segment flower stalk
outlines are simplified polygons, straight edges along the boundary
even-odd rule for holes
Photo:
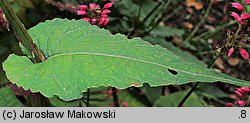
[[[209,69],[211,69],[219,57],[225,55],[227,52],[227,56],[230,57],[234,50],[234,47],[240,47],[240,52],[241,56],[245,59],[249,59],[249,55],[246,50],[241,48],[247,40],[245,40],[245,37],[248,37],[248,33],[244,32],[243,28],[249,26],[250,14],[246,13],[243,6],[240,3],[234,2],[230,4],[232,7],[238,9],[239,11],[243,11],[244,12],[240,15],[234,12],[231,12],[231,15],[239,24],[238,28],[235,33],[233,32],[229,32],[227,33],[227,37],[223,44],[221,46],[217,46],[216,52],[214,53],[213,58],[210,62],[207,67]],[[185,96],[178,105],[178,107],[182,107],[185,102],[190,96],[192,93],[197,87],[199,83],[197,82],[192,88]],[[245,105],[244,102],[240,101],[239,100],[239,105]],[[250,4],[249,0],[245,0],[246,5],[247,4]],[[230,103],[229,105],[231,105]]]
[[[42,53],[38,48],[36,44],[35,44],[22,23],[21,22],[17,16],[14,12],[11,6],[8,2],[9,1],[4,0],[0,0],[0,6],[5,14],[6,18],[10,24],[16,36],[16,37],[23,46],[25,47],[29,54],[27,54],[32,60],[34,63],[38,63],[44,61],[45,59],[44,55]]]

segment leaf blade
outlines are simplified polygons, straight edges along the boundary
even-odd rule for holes
[[[28,31],[36,42],[38,46],[44,53],[47,59],[45,62],[37,64],[33,64],[25,57],[23,57],[12,55],[5,61],[4,68],[9,79],[18,85],[36,92],[39,91],[47,97],[52,97],[53,95],[57,95],[62,99],[67,101],[77,99],[82,97],[82,92],[86,91],[86,88],[104,86],[115,86],[122,89],[126,88],[132,85],[142,86],[143,83],[148,83],[152,86],[168,85],[172,84],[179,85],[191,82],[213,82],[220,81],[238,85],[250,87],[250,84],[244,81],[222,74],[187,61],[158,45],[154,46],[149,43],[144,41],[139,38],[129,39],[122,35],[111,35],[109,31],[101,29],[97,27],[89,25],[87,22],[73,20],[59,19],[56,19],[40,24]],[[21,74],[19,70],[23,70]]]

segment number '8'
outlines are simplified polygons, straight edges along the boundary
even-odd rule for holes
[[[246,110],[241,110],[241,118],[246,118]]]

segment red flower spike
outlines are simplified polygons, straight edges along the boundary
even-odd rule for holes
[[[242,25],[246,25],[247,24],[246,20],[242,19],[237,13],[233,12],[232,11],[230,15],[235,18],[236,21]]]
[[[116,92],[119,93],[121,92],[121,90],[117,88],[116,87]]]
[[[109,91],[106,90],[102,91],[102,94],[107,94],[108,92]]]
[[[244,49],[240,49],[240,53],[241,55],[244,59],[248,59],[249,57],[249,56],[248,52]]]
[[[246,105],[246,102],[242,100],[238,100],[237,103],[238,105],[243,107],[244,106]]]
[[[96,20],[95,18],[90,20],[94,23],[98,22],[97,21],[97,19]]]
[[[84,20],[88,22],[90,22],[90,18],[82,18],[82,20]]]
[[[89,5],[90,9],[95,9],[96,8],[96,4],[94,3],[90,3]]]
[[[243,11],[244,9],[244,8],[241,4],[237,2],[233,2],[232,4],[231,2],[231,6],[239,10],[239,11]]]
[[[78,6],[79,10],[77,12],[78,15],[84,15],[84,18],[83,16],[82,20],[86,20],[87,21],[91,24],[94,25],[98,25],[100,27],[104,25],[107,25],[109,21],[108,14],[112,12],[111,11],[107,9],[113,6],[113,3],[109,3],[105,4],[103,8],[101,10],[100,5],[94,3],[90,3],[89,6],[85,5],[80,5]]]
[[[240,88],[237,88],[236,91],[240,92],[242,95],[244,92],[245,91]]]
[[[234,50],[233,46],[232,48],[230,48],[228,52],[227,57],[230,57],[234,51]]]
[[[232,103],[228,103],[224,106],[227,107],[233,107],[235,105]]]
[[[88,13],[86,11],[82,10],[78,10],[77,13],[79,15],[86,15]]]
[[[101,18],[98,24],[100,25],[98,26],[102,26],[104,22],[105,18]]]
[[[243,97],[242,93],[238,92],[240,91],[235,91],[235,92],[239,98],[242,98]]]
[[[246,5],[247,4],[250,4],[250,0],[245,0]]]
[[[250,93],[250,89],[247,87],[241,87],[241,91],[242,90],[245,92]]]
[[[104,9],[105,9],[109,8],[113,6],[113,3],[106,3],[103,8]]]
[[[102,11],[102,14],[106,14],[111,13],[111,11],[106,9]]]
[[[107,25],[109,21],[109,18],[105,18],[104,23],[103,21],[103,25]]]
[[[78,8],[80,8],[80,10],[87,10],[88,8],[88,6],[86,5],[78,5]]]
[[[232,11],[230,15],[235,18],[235,21],[236,19],[239,23],[241,19],[240,17],[237,13],[233,12]]]
[[[250,14],[244,13],[242,15],[241,13],[241,18],[245,20],[250,19]]]
[[[223,13],[227,13],[227,5],[224,5],[223,9]]]
[[[96,5],[96,8],[94,9],[100,9],[100,5]]]
[[[98,5],[94,3],[90,3],[89,5],[90,9],[100,9],[100,5]]]
[[[113,92],[114,91],[110,90],[109,89],[108,94],[112,94]]]
[[[106,14],[102,13],[101,16],[101,18],[107,18],[109,16]]]
[[[124,102],[123,105],[123,107],[128,107],[128,103],[126,102]]]

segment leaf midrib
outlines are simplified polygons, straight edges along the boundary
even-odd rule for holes
[[[124,56],[118,55],[107,54],[94,52],[75,52],[73,53],[62,53],[54,55],[48,58],[45,62],[56,57],[71,55],[87,55],[104,56],[114,58],[118,58],[130,60],[135,61],[142,62],[148,64],[152,64],[157,66],[164,67],[166,69],[170,69],[178,71],[184,73],[191,75],[197,76],[208,77],[219,80],[223,80],[222,79],[226,81],[235,82],[233,83],[238,83],[238,82],[233,80],[217,77],[206,75],[194,73],[181,70],[174,68],[161,64],[150,61],[146,61],[141,59]],[[240,82],[239,84],[241,84]]]

